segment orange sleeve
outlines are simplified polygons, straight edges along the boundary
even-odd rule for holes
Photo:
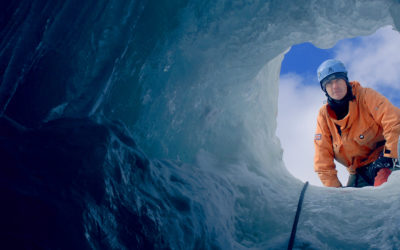
[[[317,120],[317,125],[316,132],[314,140],[315,151],[314,162],[314,168],[315,172],[317,172],[320,179],[324,186],[331,187],[340,187],[342,186],[337,176],[337,171],[334,162],[334,156],[332,144],[332,139],[331,134],[322,111],[323,107],[320,111]]]
[[[400,109],[395,106],[385,97],[379,93],[374,90],[369,88],[365,88],[364,97],[364,105],[366,105],[373,118],[383,129],[383,135],[386,141],[384,149],[384,156],[392,158],[398,158],[398,143],[400,132]]]

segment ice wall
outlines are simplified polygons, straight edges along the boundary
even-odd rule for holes
[[[2,3],[5,14],[1,22],[0,71],[2,75],[0,89],[0,114],[4,114],[26,127],[36,127],[47,121],[62,117],[103,117],[121,120],[129,129],[140,148],[152,159],[167,159],[185,163],[186,175],[195,174],[197,168],[214,177],[199,183],[194,192],[208,187],[214,195],[210,202],[213,209],[206,209],[206,199],[202,196],[199,207],[204,208],[207,225],[218,233],[218,246],[251,248],[282,247],[288,238],[298,196],[302,183],[289,175],[283,166],[279,141],[275,136],[279,71],[284,52],[293,44],[309,41],[320,47],[331,47],[338,39],[368,34],[385,25],[399,27],[400,5],[397,1],[310,1],[128,1],[70,1],[62,3],[47,1],[25,1]],[[299,244],[304,247],[319,248],[334,246],[340,248],[366,246],[398,245],[398,220],[388,223],[382,221],[386,216],[398,215],[398,206],[389,198],[398,195],[399,189],[392,183],[378,191],[364,190],[332,190],[313,187],[307,195],[299,233]],[[232,203],[235,207],[223,217],[213,215],[216,207],[221,216]],[[359,217],[362,212],[361,221],[355,226],[351,220]],[[223,189],[232,196],[222,199]],[[378,225],[380,230],[372,230]]]

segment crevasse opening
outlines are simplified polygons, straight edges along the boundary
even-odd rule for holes
[[[321,62],[330,58],[337,58],[343,61],[348,68],[350,81],[357,80],[365,87],[371,87],[387,97],[395,106],[400,106],[396,94],[400,81],[400,76],[394,68],[398,67],[400,58],[397,54],[398,47],[397,45],[400,41],[400,33],[390,25],[379,29],[370,35],[340,40],[330,49],[320,49],[309,43],[295,44],[285,55],[282,65],[280,76],[278,118],[277,134],[281,140],[285,165],[293,175],[303,181],[309,181],[312,185],[323,186],[312,167],[314,154],[313,138],[316,125],[316,117],[320,108],[326,101],[325,95],[321,90],[314,72]],[[346,184],[349,174],[345,167],[335,161],[339,179],[342,184]]]

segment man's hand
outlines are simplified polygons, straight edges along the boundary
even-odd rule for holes
[[[368,166],[366,170],[366,174],[373,180],[376,176],[378,171],[383,168],[393,168],[393,167],[395,163],[395,159],[382,156],[377,159],[377,160],[373,162]]]

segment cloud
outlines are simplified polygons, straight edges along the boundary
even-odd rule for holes
[[[314,154],[314,146],[313,142],[318,112],[323,103],[326,98],[320,87],[315,79],[305,79],[301,76],[296,74],[287,74],[280,77],[280,84],[278,106],[279,107],[277,120],[278,124],[277,134],[281,142],[283,150],[283,159],[287,168],[292,175],[303,181],[308,181],[314,185],[323,186],[314,170],[313,164]],[[339,178],[346,183],[348,175],[344,167],[338,167],[340,174]],[[315,82],[315,85],[307,85],[306,82]]]
[[[354,40],[347,40],[339,43],[335,50],[336,58],[343,61],[348,69],[350,79],[359,81],[362,85],[374,88],[380,90],[380,89],[391,88],[396,90],[400,90],[400,55],[399,51],[400,47],[400,35],[398,31],[393,30],[391,26],[386,26],[370,36]]]

